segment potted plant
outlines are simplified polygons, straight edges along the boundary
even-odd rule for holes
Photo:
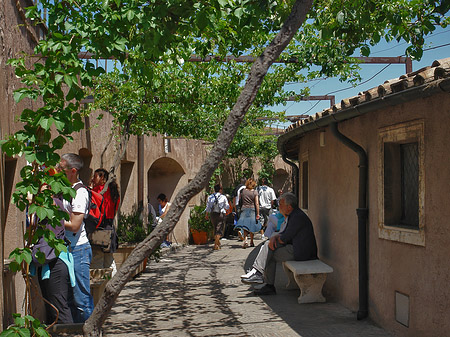
[[[205,216],[205,205],[196,205],[191,209],[190,213],[190,217],[188,221],[189,226],[192,236],[193,240],[195,244],[204,244],[208,242],[208,238],[212,236],[213,231],[213,227],[211,223]]]
[[[138,205],[137,204],[133,206],[131,213],[123,213],[119,212],[118,218],[117,233],[119,244],[118,250],[114,253],[114,258],[117,268],[119,268],[139,242],[143,240],[149,235],[153,228],[154,219],[151,214],[146,215],[142,204]],[[147,259],[145,259],[142,265],[136,270],[135,276],[145,269],[147,263]],[[158,249],[153,253],[152,258],[159,259],[160,250]]]

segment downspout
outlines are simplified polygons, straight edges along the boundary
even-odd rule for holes
[[[287,155],[283,145],[283,150],[281,154],[282,156],[283,161],[285,162],[292,167],[292,175],[291,177],[293,189],[292,193],[293,192],[296,196],[299,201],[299,183],[298,179],[299,175],[299,169],[297,165],[293,162],[287,159]]]
[[[338,129],[337,122],[331,122],[330,127],[333,135],[346,146],[358,154],[359,158],[359,180],[358,203],[358,207],[356,211],[358,219],[358,254],[359,276],[359,309],[357,313],[357,320],[365,319],[368,315],[368,288],[367,255],[367,220],[368,216],[367,199],[367,188],[368,164],[367,154],[363,148],[341,133]]]

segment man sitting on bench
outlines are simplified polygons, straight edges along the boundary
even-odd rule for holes
[[[280,197],[279,208],[280,212],[287,218],[287,224],[285,229],[281,232],[273,236],[263,244],[253,264],[253,268],[246,274],[241,276],[241,282],[249,284],[261,284],[266,283],[263,287],[254,291],[255,295],[268,295],[277,293],[274,286],[276,266],[276,262],[280,262],[292,260],[301,261],[317,259],[317,247],[312,224],[308,217],[298,206],[297,197],[291,193],[285,193]]]

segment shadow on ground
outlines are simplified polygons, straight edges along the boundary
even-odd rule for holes
[[[248,268],[257,253],[258,248],[243,250],[235,239],[224,243],[221,251],[213,251],[211,245],[197,246],[188,246],[175,254],[167,256],[158,263],[152,262],[144,273],[129,283],[121,293],[104,326],[104,336],[281,336],[285,337],[294,336],[310,337],[331,336],[368,336],[377,337],[391,336],[368,321],[357,321],[354,314],[334,303],[298,305],[299,290],[289,290],[277,289],[277,296],[257,297],[253,295],[252,288],[239,282],[244,266]]]

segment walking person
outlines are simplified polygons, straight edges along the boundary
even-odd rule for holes
[[[75,283],[75,287],[73,287],[73,300],[70,306],[72,311],[73,321],[76,323],[84,323],[91,315],[94,307],[93,302],[93,298],[90,292],[90,272],[89,270],[92,257],[92,251],[85,228],[84,219],[88,212],[88,208],[90,201],[88,191],[79,178],[79,172],[83,166],[83,161],[79,155],[72,153],[62,155],[60,163],[57,169],[59,172],[64,171],[73,188],[76,189],[76,196],[71,201],[63,200],[62,207],[70,216],[70,221],[64,220],[65,236],[69,240],[74,261]],[[83,186],[76,186],[81,184]]]
[[[285,228],[282,232],[275,234],[263,244],[253,264],[253,268],[246,274],[241,276],[241,282],[248,284],[261,284],[266,283],[263,287],[254,291],[255,295],[266,295],[275,294],[276,290],[274,286],[276,267],[276,262],[279,262],[292,260],[301,261],[317,259],[317,246],[311,221],[308,217],[298,206],[297,197],[291,193],[286,193],[281,196],[280,200],[279,209],[282,214],[287,217],[287,223]]]
[[[259,209],[259,203],[258,194],[256,190],[255,191],[256,183],[254,179],[250,178],[245,182],[245,187],[240,193],[240,197],[242,201],[241,215],[236,225],[236,227],[244,230],[243,248],[247,248],[249,244],[247,240],[247,236],[250,235],[250,247],[254,247],[254,234],[260,231],[261,229]]]
[[[274,201],[276,200],[276,196],[274,191],[268,184],[268,178],[261,178],[261,186],[257,187],[260,206],[260,214],[263,218],[263,224],[262,235],[266,227],[267,229],[267,224],[269,216],[274,205]]]
[[[214,245],[214,250],[218,250],[221,248],[220,239],[224,235],[225,221],[225,216],[227,211],[230,207],[226,196],[222,194],[223,189],[221,184],[215,184],[214,189],[215,193],[211,194],[207,199],[206,214],[206,219],[210,218],[210,220],[214,227],[215,232],[214,235],[215,242]]]

